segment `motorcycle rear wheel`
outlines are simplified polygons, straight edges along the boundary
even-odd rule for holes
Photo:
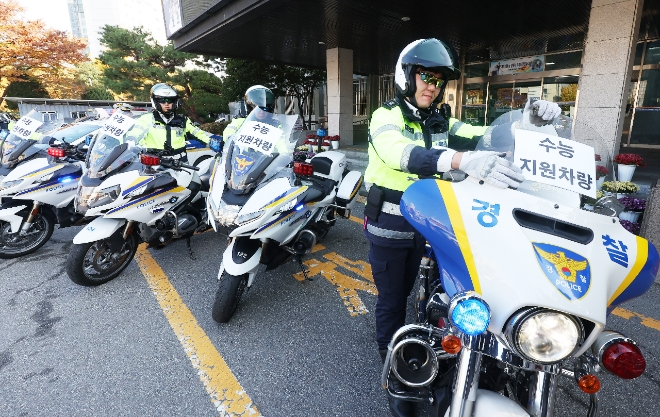
[[[11,259],[26,255],[34,252],[43,246],[50,238],[54,229],[54,223],[52,219],[40,213],[35,216],[34,221],[23,237],[19,232],[15,233],[11,233],[11,225],[7,222],[0,222],[0,259]]]
[[[215,322],[222,323],[226,323],[231,319],[235,312],[239,302],[247,285],[248,278],[248,274],[244,274],[239,276],[235,276],[224,272],[222,276],[213,306],[212,315]]]
[[[74,244],[67,260],[66,270],[69,277],[74,283],[83,286],[97,286],[106,283],[118,276],[129,265],[135,254],[139,243],[136,234],[131,234],[120,251],[113,252],[107,242],[108,239],[81,244]]]

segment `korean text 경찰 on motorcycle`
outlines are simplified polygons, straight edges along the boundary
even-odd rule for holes
[[[617,217],[618,209],[610,197],[600,198],[593,212],[581,208],[581,195],[595,195],[594,165],[611,162],[611,155],[593,129],[562,116],[547,123],[534,116],[533,108],[503,114],[484,135],[476,149],[500,152],[521,167],[526,179],[517,190],[500,190],[469,177],[459,183],[429,179],[417,181],[403,193],[400,212],[428,241],[427,253],[422,263],[418,290],[416,321],[401,328],[390,343],[382,375],[383,385],[393,397],[432,404],[436,415],[453,417],[518,416],[555,416],[557,379],[567,377],[589,396],[588,416],[598,415],[599,371],[604,370],[625,379],[637,377],[645,370],[645,358],[634,340],[605,327],[608,314],[619,304],[645,293],[653,283],[660,263],[656,248],[650,242],[623,229]],[[395,391],[388,382],[391,373],[407,387],[404,391]]]

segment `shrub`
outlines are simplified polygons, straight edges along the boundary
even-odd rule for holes
[[[634,154],[618,154],[613,161],[619,164],[630,165],[634,165],[638,167],[645,167],[645,163],[642,157],[638,155]]]
[[[609,170],[604,166],[600,165],[597,165],[596,168],[596,175],[597,179],[599,179],[608,175],[609,174]]]
[[[626,182],[620,181],[607,181],[602,184],[601,189],[604,191],[612,193],[622,193],[629,194],[637,192],[641,189],[637,184],[627,181]]]
[[[646,205],[646,201],[647,200],[626,196],[619,199],[619,200],[625,207],[626,211],[633,211],[637,212],[645,210]]]

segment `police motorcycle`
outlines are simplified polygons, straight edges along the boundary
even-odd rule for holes
[[[77,184],[83,173],[83,163],[87,151],[84,140],[86,132],[100,128],[96,124],[82,129],[78,127],[70,127],[59,130],[60,122],[43,123],[38,112],[32,111],[19,120],[2,144],[0,177],[0,258],[16,258],[36,251],[48,241],[54,230],[54,225],[58,224],[60,228],[79,225],[83,217],[76,214],[73,205]]]
[[[125,269],[133,258],[140,241],[146,242],[152,247],[159,247],[181,238],[186,238],[190,249],[189,237],[200,228],[206,228],[207,221],[205,203],[208,187],[208,167],[215,153],[207,148],[197,148],[188,153],[189,163],[185,163],[175,156],[169,156],[165,151],[145,148],[139,144],[147,133],[139,129],[132,130],[134,123],[118,116],[121,122],[99,133],[92,141],[86,162],[86,173],[82,176],[74,201],[77,212],[92,221],[74,237],[73,245],[67,259],[66,271],[71,281],[84,286],[96,286],[114,279]],[[137,136],[132,136],[132,132],[142,132]]]
[[[484,135],[476,149],[500,152],[522,168],[526,178],[517,190],[501,190],[469,177],[459,182],[426,179],[415,182],[403,193],[400,212],[428,240],[427,255],[423,258],[416,300],[416,320],[397,331],[389,345],[381,380],[384,388],[395,398],[431,405],[435,416],[464,417],[522,416],[547,417],[555,415],[558,379],[567,378],[589,396],[588,416],[598,416],[598,392],[602,384],[596,373],[604,370],[623,379],[637,378],[645,371],[645,358],[634,340],[605,327],[608,314],[621,303],[645,293],[652,285],[660,263],[657,249],[648,241],[623,229],[617,217],[622,207],[614,197],[600,198],[592,212],[580,208],[580,194],[596,197],[593,182],[594,151],[601,155],[605,166],[612,157],[593,130],[561,116],[548,125],[539,122],[532,109],[503,114]],[[405,383],[405,391],[392,389],[391,377]]]
[[[324,238],[336,221],[336,216],[350,217],[350,211],[363,180],[360,172],[348,170],[345,154],[333,151],[326,151],[304,161],[294,161],[293,151],[303,132],[295,129],[298,116],[267,113],[256,107],[248,116],[238,131],[225,141],[223,157],[217,158],[212,174],[210,194],[207,203],[210,222],[215,230],[229,236],[229,244],[223,254],[218,276],[219,285],[213,305],[212,316],[216,322],[225,323],[233,316],[244,291],[252,286],[260,266],[269,271],[293,258],[298,262],[306,275],[301,258],[311,251],[316,242]]]

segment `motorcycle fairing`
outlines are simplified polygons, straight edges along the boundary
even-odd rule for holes
[[[642,295],[651,288],[654,282],[660,265],[660,257],[657,250],[649,241],[638,236],[635,236],[637,245],[637,256],[631,269],[626,277],[616,289],[611,296],[608,302],[607,314],[609,313],[618,305],[628,300]]]
[[[98,241],[112,236],[116,231],[126,223],[124,219],[110,219],[102,217],[98,217],[86,226],[74,237],[73,242],[75,244],[81,244]]]
[[[138,176],[126,189],[122,191],[122,196],[125,196],[129,194],[133,191],[145,185],[154,180],[155,176]]]
[[[20,205],[15,202],[10,202],[0,206],[0,220],[10,223],[12,233],[17,233],[20,229],[24,216],[22,215],[18,215],[19,212],[24,211],[28,209],[28,205]]]
[[[145,196],[140,197],[125,204],[121,206],[115,208],[107,212],[107,215],[114,214],[120,211],[136,206],[145,201],[165,194],[174,193],[178,193],[186,191],[186,188],[178,186],[168,187],[157,190],[154,192]]]
[[[409,187],[402,197],[401,210],[405,218],[429,241],[439,260],[443,285],[449,296],[470,289],[481,294],[491,307],[492,316],[490,330],[500,335],[507,320],[519,309],[531,306],[544,307],[566,312],[589,320],[601,326],[605,324],[608,304],[620,303],[630,298],[641,294],[652,285],[659,261],[657,251],[645,240],[631,234],[620,225],[616,219],[571,207],[561,206],[550,201],[513,190],[502,190],[485,184],[481,186],[473,177],[458,183],[429,180],[418,181]],[[590,289],[580,299],[569,299],[548,279],[539,262],[533,243],[546,243],[572,252],[589,261],[591,277]],[[522,208],[527,211],[575,225],[588,225],[593,232],[595,238],[588,243],[572,240],[547,232],[523,227],[514,219],[513,210]],[[604,244],[606,238],[625,244],[628,263],[616,262]]]

